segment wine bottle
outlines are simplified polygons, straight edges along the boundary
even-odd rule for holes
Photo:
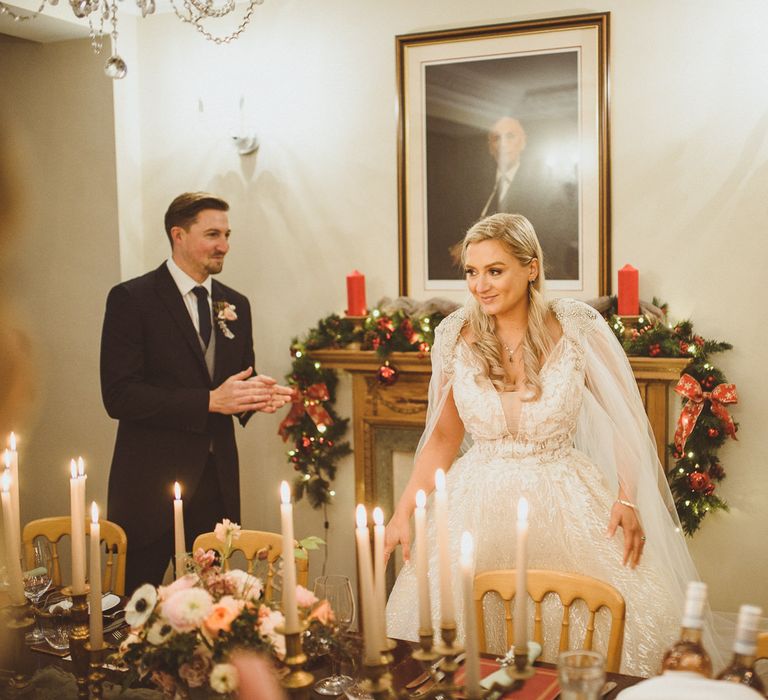
[[[762,613],[762,608],[743,604],[740,608],[733,648],[733,658],[727,667],[717,676],[717,680],[726,680],[746,685],[765,695],[765,689],[760,677],[755,673],[754,668],[759,619]]]
[[[701,641],[704,622],[704,609],[706,601],[707,587],[705,583],[694,581],[688,583],[684,613],[682,620],[680,638],[665,652],[662,663],[662,671],[682,671],[698,673],[708,678],[712,677],[712,662]]]

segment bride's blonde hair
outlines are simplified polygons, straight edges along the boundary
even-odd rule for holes
[[[523,265],[529,265],[534,259],[538,260],[538,276],[528,284],[528,325],[522,344],[525,373],[525,384],[532,394],[522,400],[537,400],[541,394],[540,369],[553,344],[545,323],[548,306],[543,295],[545,281],[542,249],[532,225],[525,217],[519,214],[498,213],[484,218],[469,229],[461,245],[461,260],[464,265],[469,245],[487,240],[498,240],[509,253]],[[466,304],[467,316],[473,340],[470,347],[480,361],[488,377],[498,391],[503,391],[505,387],[505,375],[502,363],[502,346],[495,332],[495,318],[486,314],[475,299],[471,298]]]

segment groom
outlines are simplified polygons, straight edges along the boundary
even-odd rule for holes
[[[154,271],[115,286],[108,295],[101,342],[101,385],[104,404],[109,415],[119,421],[109,480],[107,517],[124,527],[128,537],[126,593],[146,582],[160,584],[173,551],[173,483],[179,481],[182,491],[187,551],[198,534],[213,530],[215,523],[225,517],[240,523],[240,504],[238,458],[232,416],[245,426],[254,411],[273,412],[288,401],[292,392],[265,375],[255,375],[250,307],[247,298],[211,278],[222,270],[229,243],[228,203],[207,193],[184,193],[172,201],[165,215],[165,230],[171,245],[171,257]]]

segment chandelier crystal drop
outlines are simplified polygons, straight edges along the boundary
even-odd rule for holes
[[[127,64],[117,51],[118,24],[118,10],[116,0],[68,0],[71,9],[76,18],[87,20],[90,31],[91,44],[96,55],[102,50],[105,37],[111,37],[112,53],[105,63],[104,71],[107,76],[113,79],[122,79],[127,73]],[[208,21],[224,18],[236,11],[235,0],[170,0],[176,16],[185,23],[190,24],[208,40],[220,45],[232,42],[242,34],[250,21],[256,5],[262,5],[264,0],[248,0],[243,11],[243,16],[237,27],[228,34],[220,36],[214,34],[205,26]],[[53,6],[58,4],[58,0],[42,0],[37,10],[27,14],[20,14],[11,6],[0,0],[0,15],[8,15],[15,23],[34,19],[44,12],[46,4]],[[156,13],[156,0],[134,0],[143,18]],[[111,29],[105,30],[106,23],[111,24]]]

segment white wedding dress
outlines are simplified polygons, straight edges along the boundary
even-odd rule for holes
[[[559,300],[550,304],[564,331],[541,370],[542,396],[534,402],[522,402],[517,394],[498,394],[460,333],[465,318],[463,308],[446,318],[438,329],[433,356],[433,376],[430,392],[430,407],[440,409],[450,390],[472,444],[448,471],[450,547],[454,555],[454,599],[459,639],[463,639],[462,602],[458,584],[458,554],[461,532],[467,529],[475,538],[477,572],[514,567],[517,500],[524,495],[529,503],[528,568],[551,569],[585,574],[612,583],[625,597],[627,612],[622,671],[645,676],[658,674],[662,652],[677,636],[686,580],[697,577],[669,504],[659,492],[666,488],[632,373],[625,356],[603,319],[590,307],[573,300]],[[622,566],[623,536],[620,528],[611,540],[605,536],[611,508],[617,497],[619,481],[638,506],[648,540],[641,563],[636,569]],[[404,564],[387,604],[388,636],[418,641],[417,586],[414,565]],[[544,604],[544,660],[556,660],[562,610],[558,598],[549,595]],[[505,652],[502,602],[486,598],[486,628],[491,651]],[[439,593],[434,523],[430,515],[428,531],[430,590],[435,631],[439,629]],[[577,648],[585,633],[586,607],[572,607],[571,646]],[[595,637],[598,650],[607,640],[609,612],[600,610]],[[436,413],[432,409],[423,443],[427,440]],[[533,606],[529,600],[529,630],[533,630]],[[618,429],[616,421],[630,423]]]

